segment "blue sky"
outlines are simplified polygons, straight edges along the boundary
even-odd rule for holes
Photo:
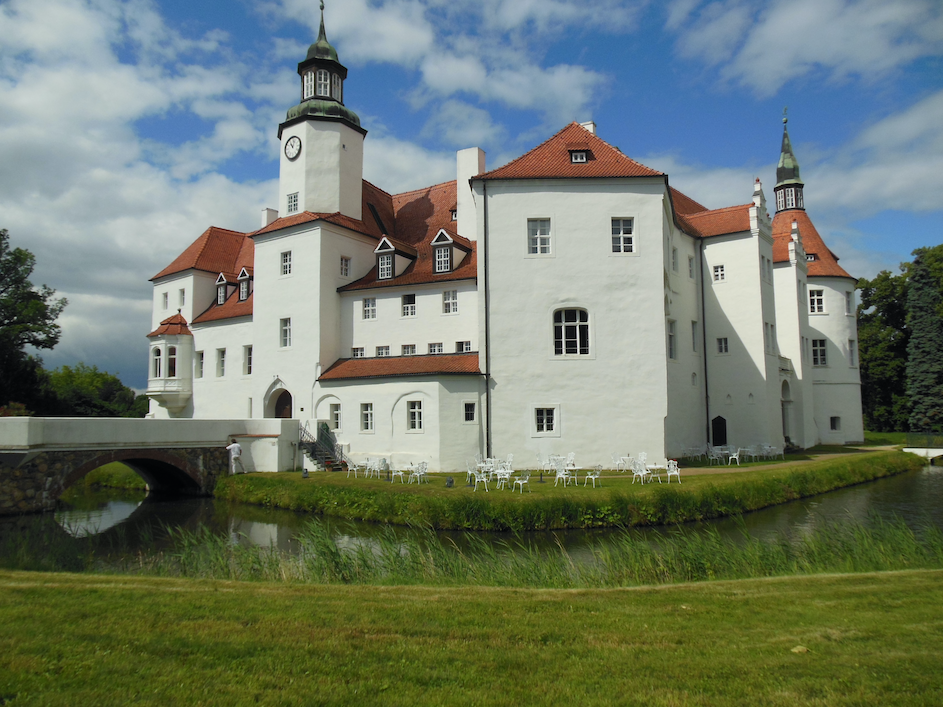
[[[789,106],[791,136],[806,185],[806,209],[849,273],[868,277],[908,259],[913,248],[943,242],[943,5],[937,0],[666,0],[326,0],[327,33],[349,71],[344,98],[369,132],[365,147],[365,178],[394,193],[454,178],[454,150],[480,145],[494,168],[536,145],[573,120],[595,120],[601,137],[650,167],[668,172],[671,184],[712,208],[748,202],[757,176],[771,198],[781,137],[783,106]],[[46,283],[68,298],[60,346],[42,354],[48,368],[83,361],[117,374],[132,387],[144,387],[152,277],[210,225],[253,231],[263,207],[277,204],[277,124],[298,98],[297,64],[318,32],[319,10],[313,0],[0,0],[0,226],[38,257],[34,283]]]

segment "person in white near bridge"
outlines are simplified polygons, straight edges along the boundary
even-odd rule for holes
[[[231,474],[235,476],[236,470],[237,463],[242,473],[247,473],[241,460],[242,448],[237,442],[235,438],[231,438],[231,444],[226,447],[230,455]]]

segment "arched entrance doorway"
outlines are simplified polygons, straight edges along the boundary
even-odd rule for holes
[[[790,444],[791,426],[791,390],[788,381],[782,381],[781,394],[782,424],[783,437],[786,444]]]
[[[287,419],[292,418],[292,397],[289,391],[283,390],[276,400],[274,410],[274,417]]]
[[[712,444],[715,446],[727,445],[727,420],[721,416],[717,416],[711,422],[711,430]]]

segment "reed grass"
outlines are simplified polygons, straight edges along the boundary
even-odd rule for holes
[[[607,476],[599,489],[559,487],[531,482],[532,493],[476,492],[461,485],[448,489],[441,478],[420,486],[387,483],[379,480],[349,478],[339,473],[318,473],[305,480],[297,473],[239,475],[220,479],[215,491],[217,497],[233,501],[375,522],[448,530],[528,531],[573,528],[578,529],[673,524],[736,515],[919,468],[923,462],[917,457],[892,450],[848,455],[776,469],[763,469],[713,476],[687,476],[682,484],[632,484],[631,475]]]
[[[309,584],[476,586],[591,589],[796,575],[943,568],[943,531],[927,523],[912,529],[900,519],[889,521],[875,518],[863,523],[851,519],[825,523],[801,537],[780,535],[772,540],[760,540],[743,531],[741,537],[725,538],[715,530],[675,529],[653,543],[629,528],[604,541],[596,540],[574,557],[560,545],[548,551],[519,538],[493,543],[474,535],[463,549],[427,530],[404,539],[389,529],[377,539],[350,544],[331,534],[323,522],[312,519],[297,536],[295,552],[239,543],[206,531],[174,530],[172,548],[111,567],[109,571],[170,577],[246,581],[281,581]]]

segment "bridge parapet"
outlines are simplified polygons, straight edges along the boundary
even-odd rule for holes
[[[299,427],[297,420],[166,420],[110,418],[2,418],[0,422],[0,515],[52,510],[62,492],[90,471],[106,463],[121,461],[136,470],[153,490],[164,490],[195,495],[210,495],[219,476],[228,474],[228,454],[224,448],[233,436],[243,445],[243,462],[247,471],[281,471],[294,468],[297,462]]]

